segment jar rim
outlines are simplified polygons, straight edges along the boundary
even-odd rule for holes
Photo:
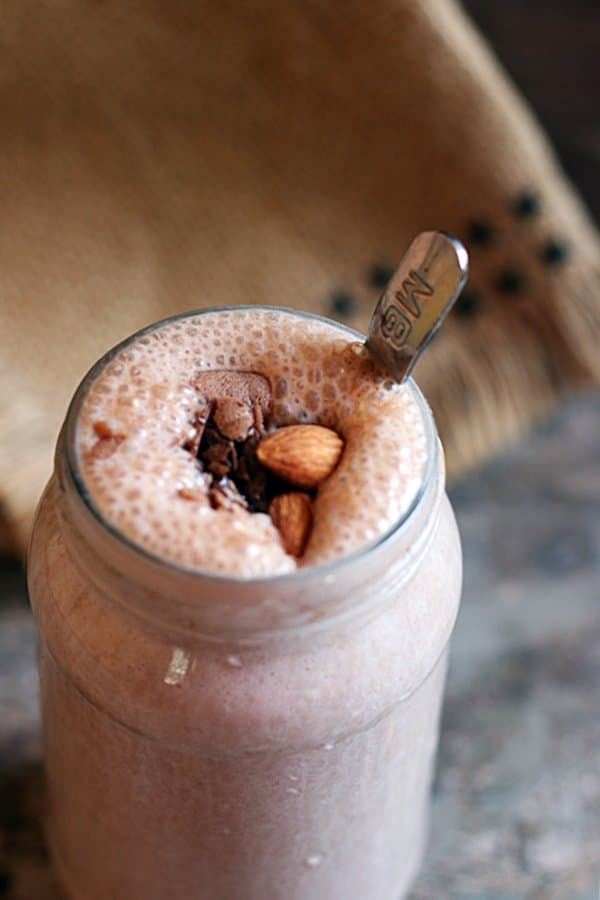
[[[324,316],[288,307],[258,304],[236,304],[206,307],[169,316],[138,330],[108,350],[88,371],[77,388],[69,405],[60,439],[66,465],[66,474],[79,500],[98,525],[124,548],[135,555],[139,561],[161,566],[175,575],[207,584],[261,587],[293,585],[297,587],[314,579],[319,580],[338,573],[367,557],[407,527],[423,503],[439,467],[440,446],[432,413],[424,396],[411,376],[407,382],[419,409],[425,432],[426,458],[418,490],[406,510],[388,529],[372,541],[347,554],[322,563],[299,567],[290,572],[248,577],[221,573],[192,566],[186,566],[153,553],[123,533],[102,514],[93,501],[81,471],[77,452],[76,433],[81,408],[92,385],[107,365],[130,344],[164,326],[180,320],[212,313],[255,310],[270,311],[323,322],[362,342],[366,337],[355,329]]]

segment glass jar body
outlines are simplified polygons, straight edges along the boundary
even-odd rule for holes
[[[250,637],[179,631],[139,618],[128,594],[135,581],[120,564],[118,581],[92,577],[108,554],[75,524],[59,471],[42,498],[32,540],[29,571],[31,597],[40,635],[40,671],[49,797],[49,836],[56,868],[71,900],[251,900],[398,900],[407,889],[420,863],[425,839],[429,789],[435,753],[447,647],[460,599],[461,555],[455,521],[438,471],[438,488],[424,519],[413,523],[412,533],[387,537],[387,551],[404,559],[398,570],[368,551],[360,561],[362,575],[378,576],[360,588],[355,605],[362,613]]]

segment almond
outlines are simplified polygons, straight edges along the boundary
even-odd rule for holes
[[[276,496],[271,502],[268,511],[271,518],[280,533],[284,548],[288,554],[298,557],[302,556],[312,525],[312,503],[309,495],[301,492],[290,492]]]
[[[343,441],[336,432],[323,426],[307,424],[282,427],[263,438],[257,446],[257,455],[260,462],[273,473],[297,486],[311,489],[315,488],[331,475],[339,460],[344,446]]]

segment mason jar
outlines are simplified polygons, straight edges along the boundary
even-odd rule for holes
[[[426,426],[427,462],[420,490],[405,515],[378,542],[338,560],[270,577],[244,579],[185,569],[142,550],[104,520],[89,497],[78,463],[74,437],[83,399],[111,355],[107,353],[78,388],[59,438],[53,475],[40,502],[30,547],[29,586],[39,634],[39,662],[48,792],[48,837],[57,874],[70,900],[350,900],[399,900],[409,888],[424,854],[430,786],[436,750],[448,644],[458,609],[461,581],[461,552],[454,516],[445,493],[443,456],[429,409],[413,381],[408,382]]]

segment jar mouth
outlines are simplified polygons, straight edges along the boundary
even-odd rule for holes
[[[256,310],[271,311],[322,322],[332,326],[356,340],[364,342],[365,336],[351,327],[326,317],[291,308],[270,305],[248,304],[220,305],[188,311],[167,317],[137,331],[110,349],[92,366],[79,385],[69,406],[59,441],[66,464],[66,474],[81,504],[98,525],[120,545],[141,562],[145,561],[166,571],[205,584],[260,587],[293,585],[297,587],[315,580],[327,582],[329,576],[336,576],[387,544],[414,519],[416,511],[422,507],[425,498],[429,493],[439,467],[440,448],[432,412],[420,389],[411,377],[407,381],[422,418],[426,445],[426,458],[417,492],[404,512],[388,529],[372,541],[349,553],[321,563],[299,567],[290,572],[245,577],[182,564],[153,553],[123,533],[104,516],[94,502],[81,471],[76,446],[76,432],[81,409],[90,388],[110,361],[132,343],[166,325],[180,320],[214,313]]]

